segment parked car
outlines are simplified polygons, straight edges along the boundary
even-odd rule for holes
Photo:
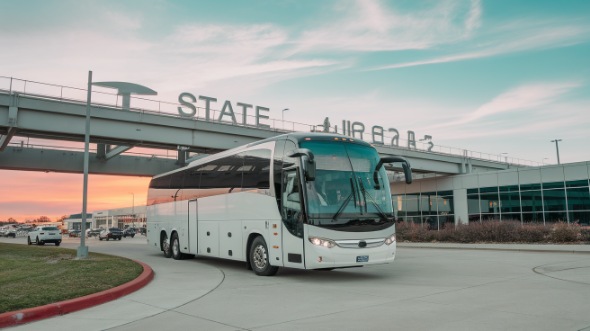
[[[11,237],[15,238],[16,237],[16,233],[17,231],[15,226],[11,225],[5,225],[7,226],[0,227],[0,236],[5,237]]]
[[[28,245],[35,243],[38,245],[43,245],[46,243],[53,243],[57,246],[61,245],[62,238],[61,231],[57,227],[53,226],[40,226],[29,232],[28,231],[27,241]]]
[[[118,228],[111,228],[103,230],[102,230],[99,235],[99,240],[107,240],[107,241],[111,239],[116,240],[121,240],[123,236],[123,231]]]
[[[135,236],[136,232],[134,228],[128,228],[123,231],[123,237],[128,237],[128,236],[132,238]]]
[[[70,230],[69,233],[69,237],[80,237],[81,230]]]
[[[87,232],[89,238],[90,237],[97,237],[100,233],[103,230],[101,229],[92,229]]]

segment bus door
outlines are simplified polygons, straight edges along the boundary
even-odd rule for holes
[[[283,171],[282,180],[282,195],[281,200],[282,204],[281,213],[283,221],[282,241],[283,249],[282,248],[284,267],[305,268],[303,232],[303,221],[304,217],[302,205],[303,200],[299,176],[297,166],[291,169]]]
[[[198,251],[197,240],[198,236],[198,217],[197,212],[198,204],[197,200],[190,200],[188,203],[188,239],[189,245],[188,243],[189,252],[196,255]]]

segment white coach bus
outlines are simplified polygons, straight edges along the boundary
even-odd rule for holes
[[[395,220],[388,178],[384,167],[384,163],[400,163],[407,183],[411,183],[410,164],[404,158],[392,156],[381,157],[369,143],[339,135],[319,133],[293,133],[263,140],[199,159],[180,169],[156,176],[150,181],[147,206],[147,237],[150,246],[177,260],[190,256],[204,256],[243,261],[257,274],[267,276],[274,275],[280,267],[307,269],[331,269],[393,262],[396,253]]]

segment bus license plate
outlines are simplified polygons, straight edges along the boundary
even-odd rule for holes
[[[369,260],[369,256],[357,256],[356,258],[356,262],[368,262]]]

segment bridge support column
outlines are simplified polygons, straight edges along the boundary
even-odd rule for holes
[[[14,106],[9,106],[9,111],[8,122],[9,126],[6,134],[0,137],[0,151],[3,151],[6,147],[12,138],[15,134],[17,130],[18,107]]]
[[[188,151],[189,148],[184,146],[178,146],[177,151],[178,149],[178,155],[176,164],[182,167],[186,165],[186,163]]]

